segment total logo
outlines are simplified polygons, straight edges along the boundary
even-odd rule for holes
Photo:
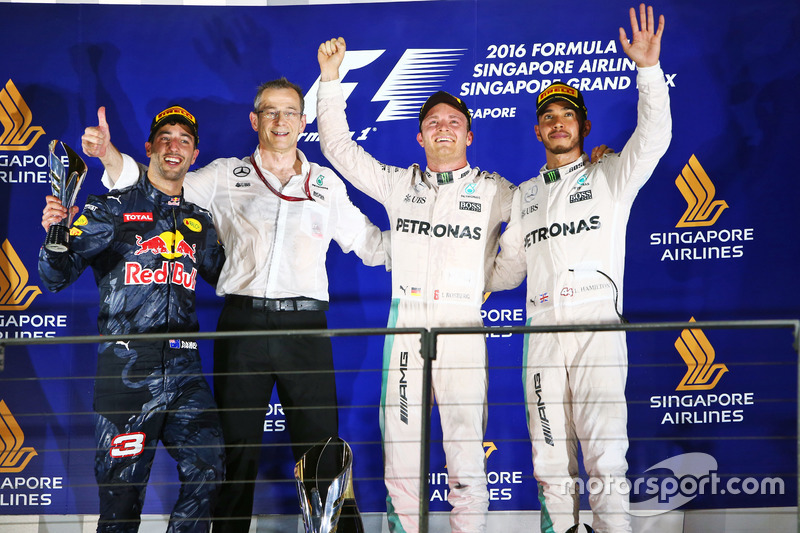
[[[712,392],[717,386],[721,379],[729,370],[725,364],[716,362],[716,353],[714,347],[701,329],[695,328],[682,330],[674,345],[676,350],[686,365],[687,370],[675,389],[679,394],[650,396],[650,408],[660,413],[660,425],[720,424],[740,423],[744,421],[746,410],[755,404],[754,392]],[[693,316],[689,322],[696,322]]]
[[[522,471],[487,471],[487,480],[489,491],[489,496],[491,501],[508,501],[513,499],[514,487],[523,484],[523,475]],[[447,502],[449,491],[449,474],[445,471],[429,473],[429,482],[431,490],[430,502]],[[499,449],[494,442],[488,441],[483,443],[487,463],[490,456]]]
[[[62,477],[49,477],[35,476],[27,477],[22,474],[32,459],[38,455],[35,449],[30,446],[24,446],[25,434],[4,400],[0,399],[0,507],[51,506],[53,499],[53,491],[64,489]],[[15,474],[3,476],[1,474]],[[6,514],[0,510],[0,514]]]
[[[716,189],[714,183],[694,153],[676,179],[675,184],[687,204],[687,208],[679,219],[675,227],[682,231],[655,232],[650,234],[650,245],[658,247],[661,261],[680,261],[737,259],[744,256],[746,243],[754,240],[754,228],[744,228],[716,227],[712,229],[693,229],[714,227],[729,206],[725,199],[716,199]]]
[[[388,102],[375,121],[380,122],[410,119],[417,119],[419,110],[429,96],[442,88],[447,77],[465,53],[467,49],[407,49],[384,80],[371,99],[372,102]],[[359,83],[344,81],[348,72],[366,67],[374,62],[387,51],[383,49],[373,50],[347,51],[339,70],[342,90],[346,101]],[[319,76],[306,95],[306,120],[309,125],[314,122],[317,116],[316,103],[320,80]],[[317,132],[303,132],[299,140],[307,142],[318,142],[319,137]],[[371,126],[363,129],[355,140],[360,141],[365,139],[375,128]]]

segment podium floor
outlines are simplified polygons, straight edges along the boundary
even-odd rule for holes
[[[779,508],[737,509],[674,511],[651,517],[632,517],[633,533],[707,533],[711,531],[730,533],[767,533],[797,531],[798,516],[796,507]],[[97,515],[7,515],[0,517],[0,533],[95,533]],[[488,532],[531,533],[539,530],[539,511],[494,511],[489,513]],[[252,520],[250,533],[305,533],[300,515],[258,515]],[[389,533],[385,513],[363,513],[364,528],[367,533]],[[140,529],[141,533],[162,532],[166,530],[168,516],[144,515]],[[431,513],[428,531],[436,533],[450,533],[448,513]],[[591,524],[591,513],[581,511],[581,521]]]

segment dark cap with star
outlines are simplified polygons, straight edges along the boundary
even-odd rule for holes
[[[444,91],[438,91],[429,97],[420,110],[419,116],[420,130],[424,119],[433,107],[441,103],[449,105],[465,115],[467,119],[467,131],[471,130],[471,116],[468,108],[464,101]]]

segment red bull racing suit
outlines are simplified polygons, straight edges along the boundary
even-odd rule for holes
[[[100,343],[94,392],[96,452],[95,471],[100,497],[99,532],[137,531],[147,482],[158,441],[162,441],[177,462],[182,487],[170,518],[169,532],[208,531],[212,507],[224,475],[224,452],[221,429],[212,394],[203,374],[196,344],[190,335],[199,329],[195,309],[195,288],[198,274],[215,285],[225,257],[209,212],[184,201],[182,196],[166,196],[143,177],[132,187],[102,196],[90,196],[81,216],[73,223],[68,252],[58,253],[42,248],[39,257],[39,275],[50,291],[59,291],[75,281],[87,267],[91,267],[100,291],[99,332],[104,335],[176,332],[176,337],[168,341],[123,341]],[[140,166],[142,177],[147,168]]]
[[[482,326],[480,311],[486,276],[495,255],[501,223],[508,220],[515,186],[498,175],[467,167],[440,177],[415,165],[405,169],[380,163],[351,140],[339,80],[321,83],[318,95],[318,121],[322,153],[347,180],[385,206],[391,223],[392,269],[392,300],[389,327]],[[489,497],[486,484],[485,453],[482,445],[487,417],[487,364],[485,340],[482,335],[446,335],[439,338],[433,369],[433,387],[441,419],[450,488],[448,500],[453,507],[450,517],[453,532],[485,532]],[[391,531],[410,533],[418,531],[420,428],[422,395],[420,341],[417,336],[397,335],[385,338],[381,419],[383,436],[389,522]]]
[[[489,287],[490,291],[517,287],[527,273],[527,324],[546,325],[603,323],[614,324],[621,320],[626,227],[634,199],[666,151],[672,136],[668,89],[660,66],[638,69],[639,100],[637,128],[621,152],[607,156],[592,165],[587,155],[558,169],[542,168],[539,175],[521,184],[514,198],[510,223],[501,238],[501,249]],[[624,332],[584,332],[567,334],[539,334],[526,336],[523,375],[534,469],[542,505],[542,531],[562,533],[578,521],[578,495],[569,490],[578,474],[577,439],[581,442],[585,468],[590,477],[603,482],[602,490],[592,491],[589,498],[594,515],[593,529],[599,532],[629,532],[627,469],[627,410],[624,392],[627,373],[627,346]]]

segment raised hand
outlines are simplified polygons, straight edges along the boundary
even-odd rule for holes
[[[111,142],[110,133],[105,114],[105,107],[101,106],[97,110],[98,122],[98,126],[86,128],[81,140],[81,144],[84,152],[87,156],[103,158]]]
[[[664,30],[665,20],[663,15],[659,15],[659,24],[656,31],[655,26],[655,19],[652,6],[646,6],[643,2],[639,7],[639,17],[641,21],[641,28],[637,18],[635,8],[630,8],[630,18],[632,35],[629,42],[624,28],[619,27],[619,36],[622,48],[626,55],[640,67],[647,67],[656,65],[659,60],[662,34]]]
[[[318,61],[320,65],[321,77],[321,81],[329,81],[338,79],[339,75],[339,67],[343,60],[346,48],[345,40],[341,37],[337,38],[331,39],[320,44],[318,51]]]

